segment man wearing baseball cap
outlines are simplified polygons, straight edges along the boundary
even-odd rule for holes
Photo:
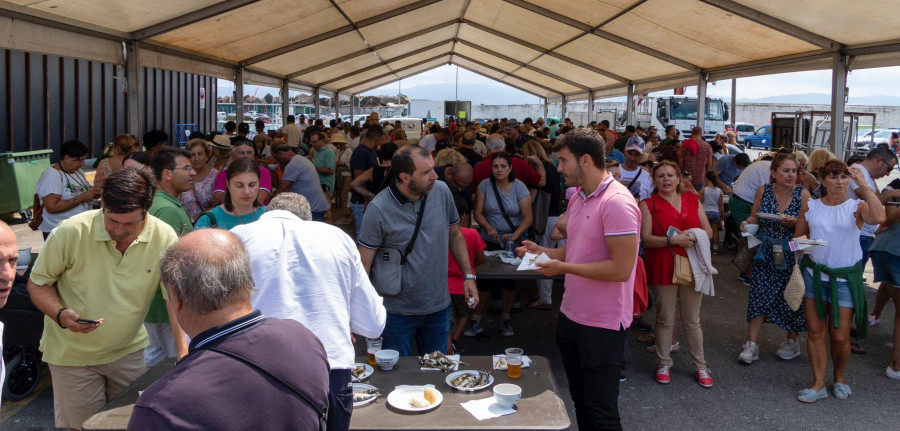
[[[642,160],[645,145],[643,140],[637,136],[631,136],[627,141],[624,149],[625,157],[625,161],[619,168],[621,176],[621,182],[628,188],[632,195],[641,200],[648,198],[652,191],[652,180],[650,174],[639,166]]]

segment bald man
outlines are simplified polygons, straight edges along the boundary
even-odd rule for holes
[[[471,165],[467,163],[459,163],[454,165],[449,165],[438,171],[439,178],[438,179],[445,182],[451,191],[455,202],[461,199],[465,204],[465,212],[460,214],[460,227],[470,227],[472,206],[473,190],[471,186],[473,175],[473,169]],[[462,207],[457,204],[457,208]]]
[[[128,430],[209,429],[254,429],[262,426],[272,429],[324,429],[325,416],[323,412],[328,404],[328,380],[329,366],[323,345],[314,334],[299,322],[267,317],[251,306],[251,296],[255,293],[253,276],[248,252],[240,239],[230,232],[217,229],[202,229],[184,236],[164,254],[160,265],[162,278],[177,320],[191,338],[190,353],[168,373],[144,391],[135,406],[128,425]]]
[[[12,286],[14,282],[16,273],[16,265],[18,257],[17,240],[15,234],[5,222],[0,221],[0,309],[5,305],[10,294]],[[4,362],[0,359],[0,387],[2,387],[6,373]],[[3,351],[2,340],[4,326],[0,321],[0,351]]]

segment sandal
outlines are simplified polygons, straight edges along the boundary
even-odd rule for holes
[[[857,341],[851,341],[850,344],[851,348],[850,346],[851,353],[863,355],[867,353],[865,349],[862,347],[860,345]]]
[[[553,308],[552,304],[547,304],[543,303],[538,300],[537,300],[525,306],[530,309],[543,310],[552,310]]]

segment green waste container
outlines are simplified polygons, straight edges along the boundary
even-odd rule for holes
[[[35,151],[14,153],[0,153],[0,214],[6,214],[20,211],[30,208],[33,204],[33,197],[37,183],[42,173],[51,166],[50,159],[53,150],[48,149]]]

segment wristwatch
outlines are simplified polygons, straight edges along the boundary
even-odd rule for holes
[[[476,275],[474,274],[465,274],[464,279],[465,280],[477,280]]]

